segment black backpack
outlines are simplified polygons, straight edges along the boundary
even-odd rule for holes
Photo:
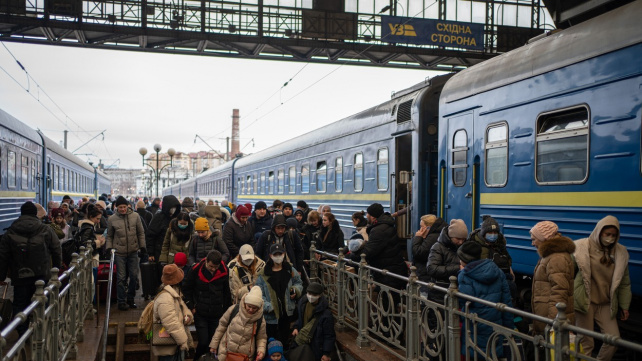
[[[15,267],[18,279],[33,277],[38,277],[47,276],[49,271],[51,256],[49,249],[44,236],[46,232],[42,229],[37,233],[29,237],[16,233],[13,229],[9,228],[4,236],[3,242],[9,242],[15,262]],[[40,227],[48,227],[45,224]]]

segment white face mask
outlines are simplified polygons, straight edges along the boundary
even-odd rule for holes
[[[254,261],[254,259],[249,259],[247,260],[242,260],[242,263],[247,266],[250,266]]]
[[[170,208],[169,212],[170,216],[174,214],[176,210],[176,207],[171,207],[173,208]]]
[[[601,240],[602,243],[607,246],[612,244],[615,243],[616,239],[615,237],[602,237]]]
[[[309,302],[311,303],[315,303],[319,300],[320,296],[318,294],[317,296],[307,293],[306,295]]]
[[[285,256],[283,255],[279,256],[271,256],[272,259],[274,263],[279,264],[283,263],[284,259]]]

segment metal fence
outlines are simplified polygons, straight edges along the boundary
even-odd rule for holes
[[[446,288],[418,280],[413,266],[408,277],[401,276],[369,266],[363,254],[359,263],[346,258],[342,252],[338,255],[317,251],[313,245],[311,249],[310,277],[320,279],[326,287],[325,293],[336,316],[337,328],[342,329],[348,328],[358,332],[356,343],[360,348],[375,344],[403,360],[461,360],[462,343],[466,344],[465,360],[521,360],[525,358],[524,350],[532,350],[528,359],[541,360],[596,360],[576,352],[571,339],[578,340],[584,336],[636,352],[642,352],[642,345],[628,341],[612,335],[601,334],[574,326],[568,322],[565,312],[566,304],[557,303],[558,314],[554,320],[532,314],[500,303],[494,303],[459,292],[456,277],[450,277],[450,286]],[[546,324],[545,336],[528,334],[486,321],[470,311],[472,303],[481,304],[529,321],[538,321]],[[372,277],[377,274],[407,282],[406,289],[397,289],[376,281]],[[481,324],[493,328],[487,345],[477,345],[478,328]],[[426,286],[432,294],[443,295],[444,305],[430,300],[420,294],[420,286]],[[501,357],[495,352],[496,348],[506,351]],[[315,254],[326,260],[316,260]],[[478,346],[486,346],[484,351]]]
[[[58,268],[52,268],[48,284],[41,280],[35,282],[36,290],[31,303],[26,309],[14,316],[13,320],[0,332],[0,360],[33,360],[37,361],[75,359],[78,351],[77,342],[82,342],[84,338],[83,321],[93,317],[92,301],[94,294],[94,288],[92,268],[92,247],[88,245],[80,248],[79,255],[74,253],[69,269],[63,272],[60,277]],[[13,345],[8,345],[8,337],[24,322],[29,322],[28,328]],[[6,347],[10,348],[4,353]]]

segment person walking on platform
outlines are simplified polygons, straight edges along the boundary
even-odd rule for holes
[[[540,258],[534,270],[532,286],[532,310],[535,314],[555,320],[557,313],[556,304],[562,302],[566,304],[566,316],[570,324],[575,323],[573,294],[574,266],[572,255],[575,251],[575,245],[570,238],[562,236],[558,231],[558,226],[550,221],[543,221],[538,223],[530,230],[532,245],[536,247]],[[539,335],[544,335],[546,323],[533,321],[533,333]]]
[[[183,286],[186,304],[194,315],[196,329],[198,337],[198,343],[194,358],[196,360],[208,351],[208,346],[219,324],[219,320],[232,303],[229,285],[229,271],[222,259],[221,253],[215,250],[208,252],[207,257],[192,267]]]
[[[287,219],[291,217],[293,217],[294,214],[292,213],[294,212],[293,207],[291,203],[284,203],[282,213],[283,216]]]
[[[141,200],[139,200],[136,204],[136,212],[140,215],[143,220],[144,226],[146,228],[148,227],[153,217],[153,214],[146,209],[145,203]]]
[[[252,247],[248,244],[241,246],[238,256],[230,261],[228,265],[230,272],[230,287],[233,303],[237,303],[255,284],[259,273],[262,272],[265,266],[265,262],[256,256]]]
[[[201,217],[205,217],[207,220],[209,225],[212,230],[218,230],[220,235],[222,234],[223,226],[223,214],[219,206],[204,206],[204,211]]]
[[[210,251],[215,250],[219,251],[222,255],[223,262],[227,262],[230,256],[228,249],[220,234],[220,230],[210,228],[209,224],[206,218],[198,217],[194,223],[196,234],[193,234],[190,243],[188,260],[190,265],[197,263],[205,257]]]
[[[152,202],[147,208],[148,211],[154,215],[157,213],[160,208],[161,203],[161,199],[157,197],[155,198],[154,198]]]
[[[256,283],[260,288],[262,292],[264,304],[264,314],[267,325],[267,330],[268,336],[287,342],[290,335],[290,326],[291,318],[295,315],[296,301],[301,295],[302,291],[302,281],[299,273],[289,262],[285,261],[285,250],[281,244],[273,244],[270,249],[270,258],[266,263],[263,272],[259,273]]]
[[[13,310],[14,316],[23,311],[30,303],[36,289],[35,282],[39,280],[47,281],[50,277],[50,268],[55,267],[61,268],[62,262],[62,253],[59,238],[51,228],[40,220],[37,216],[38,211],[34,203],[27,201],[20,208],[20,216],[9,227],[0,240],[0,285],[6,285],[5,279],[9,276],[14,289]],[[18,332],[21,336],[28,328],[28,322],[23,322],[18,328]]]
[[[421,216],[420,223],[420,228],[415,234],[412,241],[412,246],[413,264],[416,268],[416,273],[419,280],[425,282],[430,282],[430,277],[428,276],[426,267],[431,248],[438,240],[440,233],[447,225],[443,219],[431,214]],[[423,285],[420,290],[421,294],[425,297],[428,297],[428,289]]]
[[[181,361],[185,359],[185,353],[194,346],[191,333],[187,327],[193,320],[193,315],[182,299],[180,289],[178,285],[184,278],[183,271],[174,264],[170,264],[164,267],[161,279],[162,285],[162,289],[159,293],[154,302],[153,309],[153,318],[155,323],[161,323],[163,327],[176,342],[176,345],[158,346],[151,345],[151,352],[158,357],[158,361]]]
[[[160,211],[155,213],[148,227],[146,237],[146,241],[149,253],[149,262],[159,261],[165,236],[171,220],[178,216],[181,210],[181,205],[177,198],[173,195],[168,195],[163,197],[162,207]]]
[[[216,354],[219,361],[226,361],[229,353],[234,352],[237,357],[247,356],[251,360],[262,360],[265,354],[267,341],[266,329],[267,327],[263,319],[263,310],[264,308],[262,295],[260,287],[254,286],[247,294],[243,296],[237,305],[230,306],[221,318],[217,329],[210,343],[210,352]]]
[[[303,213],[302,221],[307,224],[308,216],[311,210],[306,202],[302,200],[299,200],[297,203],[297,210],[301,210]]]
[[[271,229],[273,217],[267,213],[267,204],[263,201],[258,201],[255,205],[254,210],[252,216],[247,221],[252,224],[254,231],[254,240],[256,243],[263,233],[264,232]]]
[[[179,252],[188,253],[191,239],[194,232],[194,226],[187,212],[181,211],[177,217],[171,220],[164,239],[159,260],[159,262],[164,264],[173,263],[174,255]]]
[[[482,246],[477,242],[466,241],[457,250],[461,270],[458,275],[458,286],[460,292],[494,303],[503,303],[512,308],[510,289],[505,274],[492,260],[482,257]],[[481,323],[477,323],[475,331],[462,328],[461,351],[462,357],[468,353],[470,359],[475,359],[475,352],[473,347],[469,347],[466,351],[466,337],[473,337],[473,332],[476,332],[476,344],[481,350],[482,354],[477,354],[477,359],[485,360],[484,356],[487,352],[487,344],[490,337],[494,332],[491,326]],[[514,328],[513,314],[507,312],[502,312],[492,307],[482,305],[472,301],[469,311],[483,319],[510,329]],[[500,337],[495,344],[497,357],[503,357],[503,337]],[[460,299],[460,308],[464,308],[467,301]]]
[[[118,308],[121,310],[127,310],[130,308],[138,308],[134,302],[139,270],[138,250],[145,254],[145,247],[146,247],[144,230],[140,216],[129,208],[129,203],[124,197],[120,196],[115,203],[117,212],[108,219],[106,246],[107,250],[112,249],[116,250],[115,258],[118,286],[117,290]],[[129,275],[129,283],[127,286],[127,279]]]
[[[456,251],[464,242],[468,236],[468,230],[466,225],[462,219],[453,219],[448,227],[444,227],[439,235],[438,240],[431,248],[426,266],[426,275],[439,286],[448,288],[450,284],[449,276],[456,276],[460,268],[460,261]],[[440,304],[444,304],[444,294],[432,290],[429,294],[429,299]]]
[[[223,231],[223,239],[230,253],[230,257],[233,258],[238,255],[240,247],[245,244],[254,245],[254,229],[251,223],[246,222],[251,214],[246,207],[241,205],[237,207],[237,210],[232,215],[230,220],[225,224]]]
[[[296,346],[300,345],[309,344],[314,354],[314,361],[330,361],[333,352],[335,348],[336,336],[334,328],[334,319],[327,300],[323,293],[324,288],[322,284],[313,281],[307,288],[306,295],[299,300],[298,309],[298,318],[292,336],[294,336],[293,351]]]
[[[255,247],[255,252],[262,260],[270,260],[270,247],[274,244],[278,244],[282,245],[286,252],[286,261],[294,265],[299,272],[302,272],[303,258],[303,249],[297,232],[291,231],[287,231],[286,219],[283,214],[277,214],[273,220],[271,230],[265,231],[259,239]]]
[[[620,225],[618,219],[612,216],[607,216],[599,221],[589,237],[575,241],[575,251],[574,256],[578,269],[574,282],[574,306],[577,326],[590,330],[594,330],[594,322],[599,326],[601,333],[619,337],[618,317],[625,322],[628,318],[632,297],[631,282],[628,269],[629,255],[626,247],[619,243],[620,233]],[[604,342],[597,356],[597,360],[611,360],[617,348]],[[594,346],[594,339],[585,335],[581,340],[584,354],[591,356]],[[622,312],[618,315],[618,308]]]
[[[321,217],[317,211],[310,211],[307,218],[307,222],[304,226],[302,230],[304,236],[302,240],[302,244],[304,253],[304,260],[309,260],[310,256],[309,250],[311,246],[312,242],[318,242],[319,236],[321,229]],[[314,247],[318,247],[316,243]]]

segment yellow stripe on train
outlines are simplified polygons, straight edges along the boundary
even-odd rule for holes
[[[52,191],[52,195],[55,196],[61,196],[68,195],[71,197],[92,197],[95,195],[92,193],[80,193],[72,192],[56,191]]]
[[[7,198],[30,198],[32,199],[36,197],[36,193],[34,192],[18,191],[0,191],[0,197]]]
[[[642,208],[642,191],[614,191],[610,192],[553,192],[531,193],[480,193],[480,204],[485,205],[496,205],[551,206],[568,206],[591,207],[619,207]]]
[[[284,194],[254,195],[240,195],[236,198],[240,200],[251,199],[262,199],[266,200],[283,199],[310,200],[339,200],[343,201],[348,200],[373,201],[381,201],[385,202],[390,200],[390,195],[385,193],[377,194],[365,194],[361,193],[353,194],[313,194],[301,195],[284,193]]]

